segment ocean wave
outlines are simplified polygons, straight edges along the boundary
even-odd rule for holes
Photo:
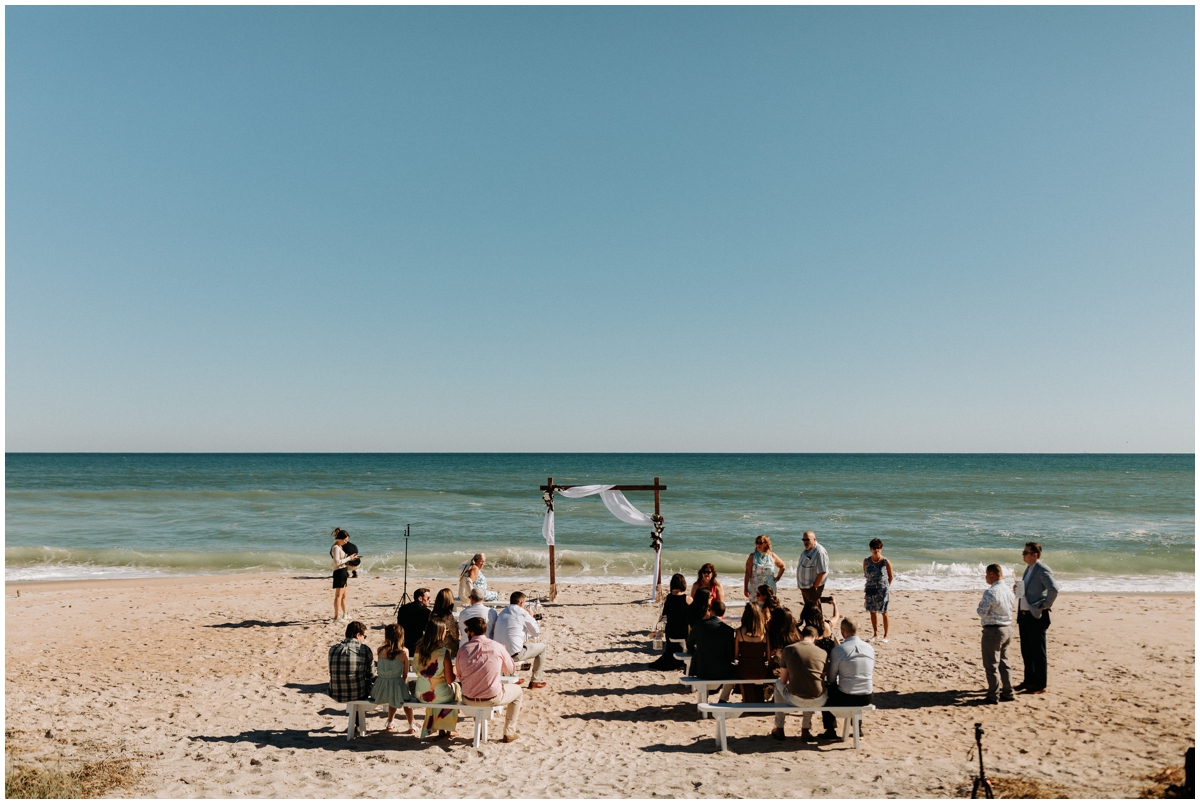
[[[278,551],[199,552],[177,551],[148,552],[120,549],[79,549],[48,547],[8,547],[5,551],[5,581],[74,580],[258,572],[291,572],[324,573],[332,571],[327,555]],[[649,584],[655,558],[650,550],[618,552],[565,550],[556,552],[556,575],[561,582]],[[1195,592],[1195,573],[1175,571],[1135,572],[1125,563],[1110,571],[1095,568],[1055,570],[1063,592]],[[983,590],[985,562],[981,561],[934,561],[924,562],[893,561],[896,591],[932,591]],[[545,582],[550,564],[546,550],[499,548],[487,552],[486,576],[498,582]],[[663,554],[663,582],[679,571],[691,582],[702,563],[714,563],[726,588],[740,589],[745,558],[715,551],[680,551]],[[407,570],[410,576],[453,580],[472,554],[462,550],[437,553],[409,554]],[[864,588],[860,562],[834,561],[826,585],[832,590],[855,591]],[[400,551],[364,556],[362,570],[377,575],[396,578],[405,572],[404,553]],[[1005,578],[1015,577],[1024,566],[1001,564]],[[781,583],[785,589],[794,586],[794,571],[789,567]]]

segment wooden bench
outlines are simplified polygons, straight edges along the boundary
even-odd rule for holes
[[[837,706],[833,707],[801,707],[779,703],[701,703],[697,706],[702,712],[713,715],[717,721],[716,740],[720,750],[727,750],[726,719],[748,713],[777,713],[829,712],[836,717],[846,718],[841,740],[845,741],[853,725],[854,748],[859,749],[862,712],[875,710],[875,706],[870,704],[860,707]]]
[[[707,704],[710,687],[730,685],[745,684],[754,685],[774,685],[776,678],[764,679],[704,679],[688,676],[680,677],[680,683],[690,686],[697,692],[697,705]],[[701,708],[701,719],[708,718],[708,711]]]

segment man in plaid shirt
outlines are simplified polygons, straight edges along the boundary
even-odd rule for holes
[[[329,694],[334,700],[343,703],[352,701],[369,699],[374,679],[372,670],[374,661],[372,650],[366,643],[366,627],[362,622],[353,621],[346,628],[346,640],[330,647],[328,655],[330,677]]]

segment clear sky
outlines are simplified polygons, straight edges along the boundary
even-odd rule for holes
[[[1193,451],[1195,434],[1194,10],[1190,7],[828,8],[197,8],[6,7],[6,450],[19,451]]]

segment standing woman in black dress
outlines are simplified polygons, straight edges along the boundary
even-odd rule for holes
[[[333,562],[334,620],[347,619],[347,611],[346,600],[349,571],[346,567],[350,562],[358,557],[356,553],[348,556],[344,549],[349,539],[349,534],[341,528],[334,528],[331,535],[335,541],[329,553]]]

